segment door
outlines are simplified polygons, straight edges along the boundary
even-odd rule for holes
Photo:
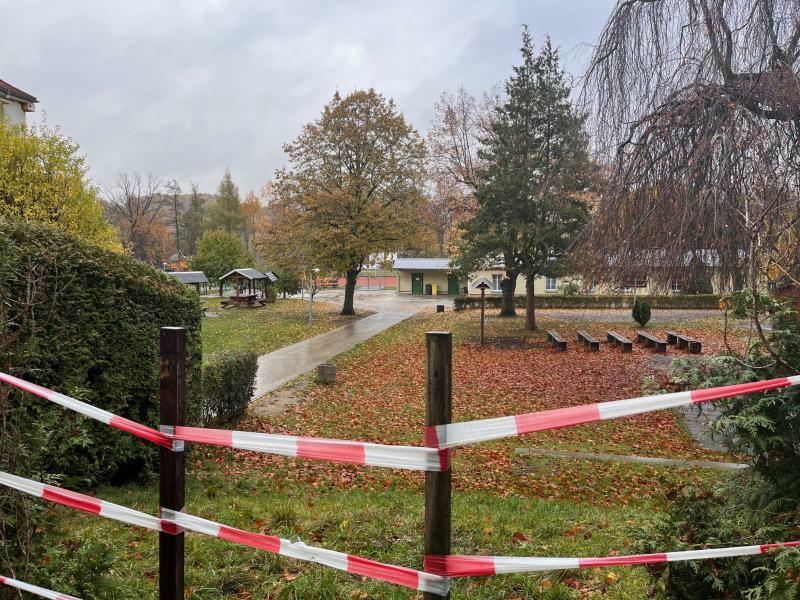
[[[412,273],[412,294],[423,294],[423,273]]]
[[[448,295],[459,295],[459,281],[457,276],[453,275],[448,275]]]

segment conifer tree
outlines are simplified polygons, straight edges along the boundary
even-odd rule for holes
[[[221,229],[230,234],[238,232],[244,221],[244,216],[242,212],[238,187],[234,183],[231,176],[230,170],[226,168],[225,173],[218,187],[215,201],[210,208],[210,220],[212,228],[217,229]]]

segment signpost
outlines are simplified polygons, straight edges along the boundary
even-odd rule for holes
[[[484,346],[484,333],[485,311],[485,293],[487,289],[492,289],[492,285],[485,277],[481,277],[475,285],[474,283],[474,288],[479,289],[481,293],[481,309],[480,332],[480,345]]]

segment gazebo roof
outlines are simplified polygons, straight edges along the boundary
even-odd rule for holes
[[[269,276],[253,268],[239,268],[231,271],[219,278],[220,282],[235,276],[238,276],[250,280],[258,280],[269,279]]]

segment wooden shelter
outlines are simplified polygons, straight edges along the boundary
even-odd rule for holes
[[[252,268],[239,268],[229,272],[219,278],[219,292],[222,297],[225,281],[233,281],[234,293],[227,302],[223,302],[223,306],[231,306],[265,304],[267,296],[267,287],[277,281],[277,277],[271,270],[264,273]]]
[[[194,287],[198,293],[201,293],[201,286],[202,288],[202,293],[206,293],[209,282],[205,274],[201,271],[196,271],[174,272],[167,271],[166,274],[176,279],[185,285],[189,285]]]

